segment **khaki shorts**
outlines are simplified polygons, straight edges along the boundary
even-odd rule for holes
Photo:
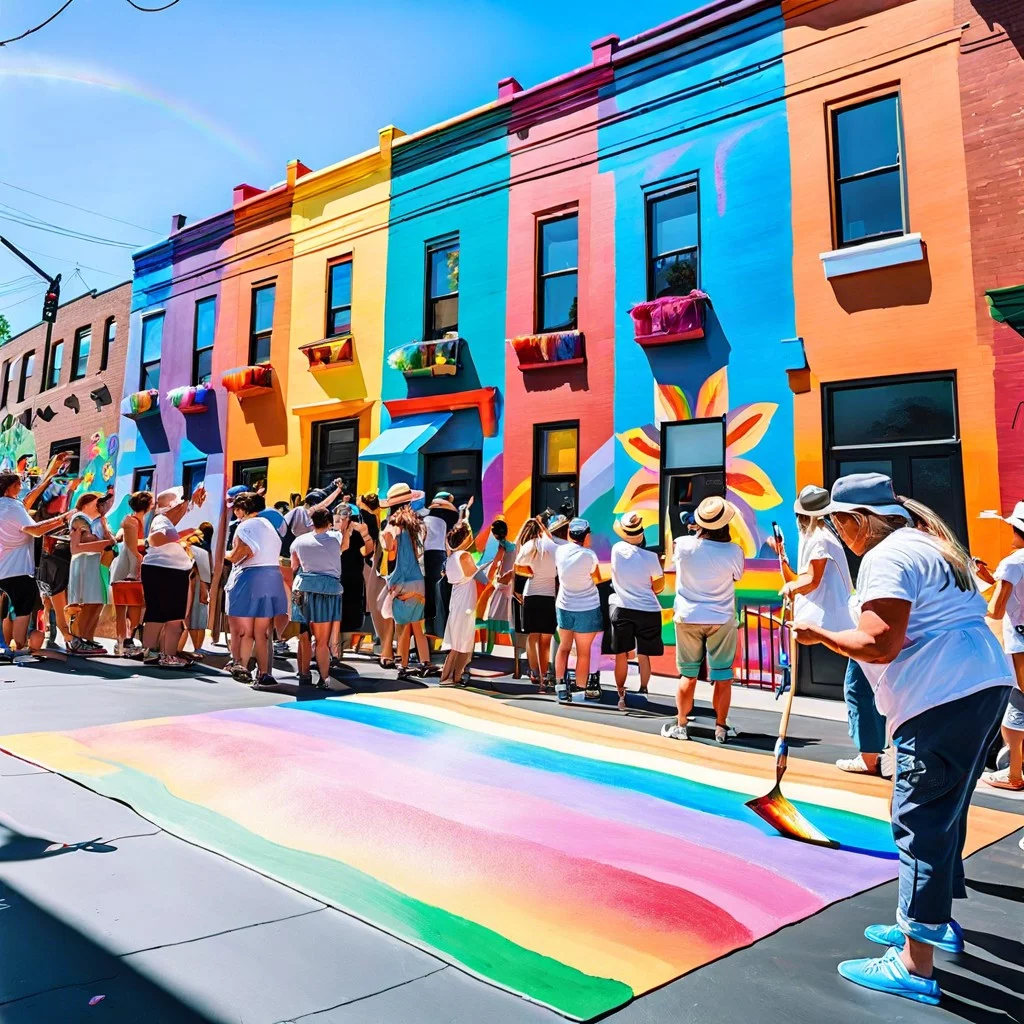
[[[718,625],[675,623],[676,664],[680,675],[689,678],[697,678],[706,651],[710,681],[724,681],[733,679],[733,664],[737,650],[738,636],[737,625],[734,621]]]

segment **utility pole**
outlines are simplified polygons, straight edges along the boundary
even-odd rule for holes
[[[42,370],[44,385],[49,371],[53,322],[55,321],[59,301],[61,274],[51,276],[41,269],[38,265],[6,238],[0,235],[0,242],[18,258],[47,283],[47,290],[44,300],[42,318],[47,324]]]

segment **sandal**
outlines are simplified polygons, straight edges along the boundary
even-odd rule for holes
[[[845,772],[857,774],[881,775],[880,764],[874,769],[870,769],[864,761],[862,756],[859,754],[853,758],[838,759],[835,763],[837,768]]]
[[[240,664],[233,664],[230,670],[231,677],[236,681],[247,684],[251,684],[252,680],[250,671],[244,666]]]
[[[626,701],[625,696],[620,696],[618,700],[618,710],[625,712],[627,709],[627,705]]]
[[[386,670],[394,670],[396,666],[396,663],[394,659],[389,659],[379,658],[378,663],[380,668]]]
[[[159,668],[168,669],[182,669],[190,667],[190,663],[187,659],[171,656],[161,655],[157,664]]]
[[[983,782],[994,788],[1016,791],[1024,790],[1024,780],[1014,783],[1010,781],[1008,768],[997,771],[984,772],[981,777]]]

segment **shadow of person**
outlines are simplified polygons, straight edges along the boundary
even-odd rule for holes
[[[67,844],[49,837],[29,835],[18,831],[7,825],[0,825],[0,863],[43,859],[79,851],[99,853],[115,852],[117,847],[101,842],[99,838],[77,843]]]
[[[1024,903],[1024,888],[1000,883],[990,882],[968,878],[965,883],[967,888],[983,894],[1019,903]]]
[[[942,1003],[943,1008],[975,1024],[987,1024],[991,1021],[1024,1021],[1019,982],[1015,991],[1008,991],[1005,987],[1005,975],[1021,977],[1019,973],[967,954],[958,956],[958,963],[972,971],[976,969],[986,977],[991,973],[996,984],[987,984],[974,978],[947,970],[936,969],[935,974],[943,994]]]
[[[1013,965],[1024,968],[1024,943],[998,934],[980,932],[970,929],[964,929],[964,936],[966,941],[983,949],[994,956]]]

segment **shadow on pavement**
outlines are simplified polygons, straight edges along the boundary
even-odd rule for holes
[[[6,883],[0,883],[0,1019],[6,1024],[36,1024],[61,1021],[70,1024],[92,1020],[115,1024],[227,1024],[223,1020],[202,1015],[145,977]],[[90,1008],[89,1002],[97,996],[105,997]]]

